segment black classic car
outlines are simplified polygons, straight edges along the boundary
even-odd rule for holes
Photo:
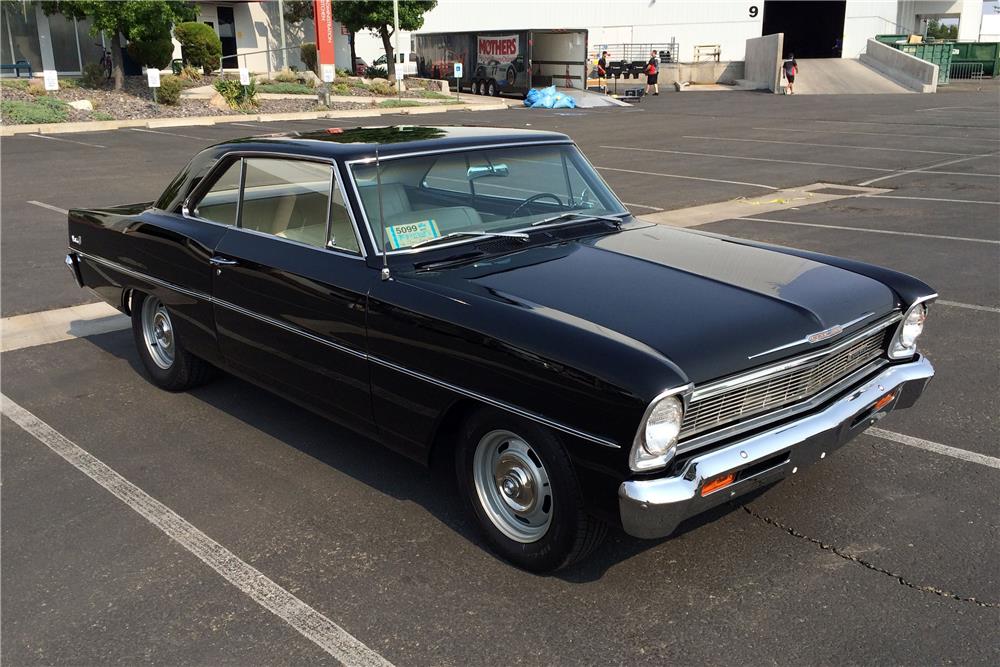
[[[912,406],[934,371],[916,347],[934,290],[911,276],[850,260],[639,221],[628,212],[568,137],[558,133],[482,128],[397,126],[272,135],[227,142],[202,150],[153,203],[69,211],[67,263],[77,281],[132,317],[135,344],[152,381],[166,390],[181,391],[208,380],[217,367],[247,379],[423,462],[453,459],[459,487],[493,549],[518,565],[534,571],[554,570],[586,555],[613,524],[642,539],[669,536],[685,519],[814,464],[893,410]]]

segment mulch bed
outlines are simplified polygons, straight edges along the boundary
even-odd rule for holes
[[[69,122],[106,119],[105,114],[116,120],[175,117],[226,115],[236,115],[241,112],[219,109],[209,105],[208,100],[195,100],[183,99],[176,106],[160,105],[153,102],[151,90],[147,87],[145,77],[126,77],[123,91],[114,91],[110,82],[104,88],[63,87],[47,94],[63,101],[90,100],[94,106],[94,112],[69,109]],[[322,110],[314,96],[303,95],[300,99],[261,100],[259,107],[252,113],[274,113]],[[12,100],[31,101],[37,98],[30,93],[7,84],[7,79],[0,82],[0,100]],[[370,105],[350,102],[334,103],[330,107],[336,110],[371,109]],[[205,77],[192,85],[210,85],[215,77]],[[2,121],[6,124],[11,122],[5,117]]]

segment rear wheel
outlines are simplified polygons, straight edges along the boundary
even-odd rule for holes
[[[465,425],[456,459],[459,486],[477,519],[482,532],[494,551],[520,567],[535,572],[549,572],[566,566],[588,555],[606,535],[606,525],[585,512],[582,493],[570,460],[561,443],[553,434],[536,424],[505,413],[485,409],[474,414]]]
[[[210,364],[186,351],[174,328],[170,311],[157,296],[135,293],[133,297],[131,307],[133,336],[140,357],[154,384],[167,391],[183,391],[204,383],[211,378],[214,369]]]
[[[499,96],[499,89],[495,80],[491,79],[487,82],[486,93],[487,96]]]

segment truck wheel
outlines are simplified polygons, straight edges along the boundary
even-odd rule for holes
[[[472,82],[472,92],[476,95],[483,95],[482,89],[482,85],[483,87],[482,81],[477,79]]]
[[[542,573],[557,570],[585,557],[601,542],[607,531],[607,525],[585,512],[582,492],[570,459],[560,441],[551,433],[535,423],[493,409],[484,409],[473,414],[464,425],[456,455],[456,465],[459,488],[470,506],[489,545],[499,555],[526,570]]]
[[[214,368],[208,363],[186,351],[176,333],[169,310],[156,296],[134,293],[131,306],[132,327],[134,340],[141,360],[153,382],[156,386],[169,391],[183,391],[205,383],[211,378]]]
[[[494,79],[490,79],[487,85],[486,92],[486,96],[499,96],[499,89]]]

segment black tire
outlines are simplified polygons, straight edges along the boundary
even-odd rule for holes
[[[459,488],[477,520],[481,532],[490,546],[497,554],[521,568],[538,573],[552,572],[576,562],[590,554],[604,540],[608,525],[585,512],[583,494],[571,461],[560,440],[550,431],[535,423],[505,412],[484,408],[471,415],[463,426],[456,452],[456,470]],[[548,480],[548,524],[541,536],[519,540],[513,539],[498,526],[503,524],[503,520],[491,518],[488,501],[481,496],[476,482],[477,450],[492,439],[497,440],[497,434],[513,435],[527,446],[531,460],[536,462]],[[496,484],[498,496],[505,492]]]
[[[499,88],[495,80],[490,79],[487,85],[486,96],[496,97],[500,95]]]
[[[206,383],[214,376],[215,370],[213,366],[188,352],[183,346],[182,342],[170,326],[171,334],[172,361],[164,367],[165,362],[163,357],[156,354],[152,348],[152,344],[148,344],[144,330],[144,318],[149,310],[144,306],[156,304],[162,305],[157,297],[135,292],[132,297],[131,311],[133,338],[140,358],[153,384],[162,389],[174,392],[184,391]],[[171,322],[168,309],[162,306],[167,315],[167,323]],[[158,355],[159,361],[153,357]]]
[[[471,87],[472,93],[476,95],[482,95],[482,81],[477,79],[472,82]]]

